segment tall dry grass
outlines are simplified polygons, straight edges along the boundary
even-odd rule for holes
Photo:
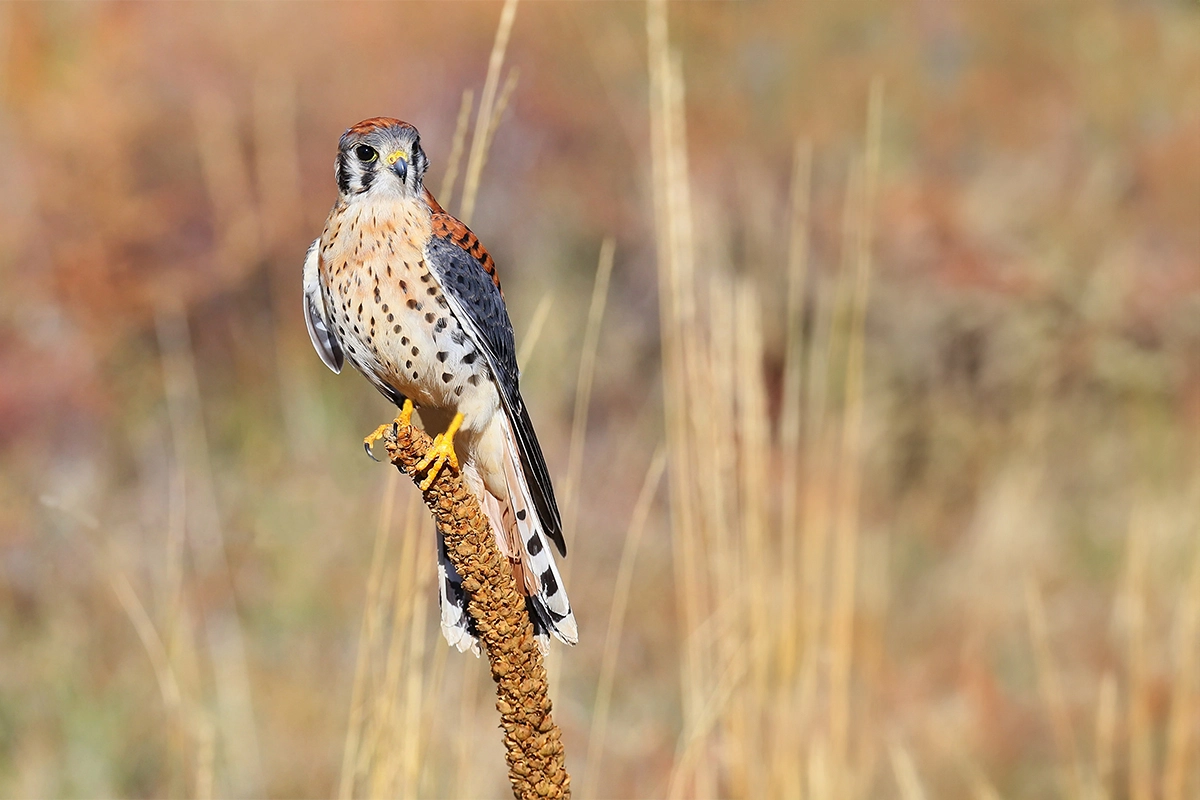
[[[359,111],[411,114],[438,153],[442,202],[462,211],[471,174],[475,225],[499,262],[522,349],[523,381],[572,525],[569,589],[584,633],[579,648],[552,653],[556,708],[581,796],[997,797],[1193,797],[1199,790],[1196,673],[1200,603],[1197,528],[1194,204],[1194,14],[1175,5],[908,4],[885,7],[693,4],[525,6],[381,7],[379,32],[330,7],[228,8],[224,19],[162,6],[0,7],[0,174],[14,189],[0,194],[0,549],[0,790],[16,796],[310,794],[488,797],[506,789],[483,665],[448,652],[436,629],[431,530],[406,487],[367,468],[353,442],[387,411],[360,383],[321,372],[296,315],[298,255],[328,206],[328,142]],[[507,15],[509,47],[480,86],[441,38],[459,34],[483,60]],[[336,56],[355,75],[411,76],[438,62],[441,80],[331,83],[312,64]],[[259,54],[282,29],[316,50]],[[395,49],[394,31],[418,24],[431,35]],[[518,198],[537,212],[519,217],[493,200]]]

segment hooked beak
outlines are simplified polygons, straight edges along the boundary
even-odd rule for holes
[[[399,178],[402,183],[406,182],[407,171],[408,167],[406,154],[398,150],[385,157],[389,167]]]

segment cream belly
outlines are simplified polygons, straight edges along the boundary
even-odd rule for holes
[[[363,204],[363,208],[336,209],[321,238],[319,267],[329,320],[349,361],[388,396],[398,391],[421,408],[464,415],[463,431],[481,434],[498,408],[499,398],[483,353],[472,343],[450,309],[440,286],[425,262],[424,251],[411,243],[429,240],[429,209],[419,202],[388,204]]]

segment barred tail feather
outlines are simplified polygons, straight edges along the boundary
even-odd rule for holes
[[[520,453],[511,424],[505,415],[498,415],[505,442],[503,468],[508,497],[507,501],[495,501],[501,508],[500,518],[492,523],[502,535],[498,536],[502,548],[513,562],[520,565],[520,579],[530,602],[531,614],[536,624],[564,643],[574,645],[578,640],[577,625],[559,572],[547,538],[547,528],[532,495],[520,457]]]
[[[504,482],[509,499],[501,500],[487,490],[476,464],[469,462],[463,465],[463,477],[488,519],[500,551],[509,561],[515,580],[524,593],[528,612],[539,644],[545,652],[551,635],[567,644],[577,643],[577,626],[551,550],[537,523],[538,518],[524,482],[517,450],[511,441],[511,432],[503,421],[506,444],[503,460]],[[460,577],[446,554],[444,539],[439,532],[439,584],[442,632],[449,644],[461,652],[469,648],[479,655],[477,632],[466,610],[467,596]]]
[[[448,643],[460,652],[464,652],[469,649],[478,657],[480,653],[478,638],[472,621],[466,609],[467,597],[466,592],[462,585],[462,579],[449,559],[443,534],[438,530],[438,569],[439,603],[442,632]]]

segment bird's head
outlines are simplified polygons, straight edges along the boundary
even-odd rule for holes
[[[335,171],[340,194],[344,199],[369,193],[381,195],[390,194],[402,197],[419,197],[423,190],[422,180],[429,161],[421,148],[419,132],[411,124],[392,118],[378,117],[362,121],[348,129],[341,137]]]

